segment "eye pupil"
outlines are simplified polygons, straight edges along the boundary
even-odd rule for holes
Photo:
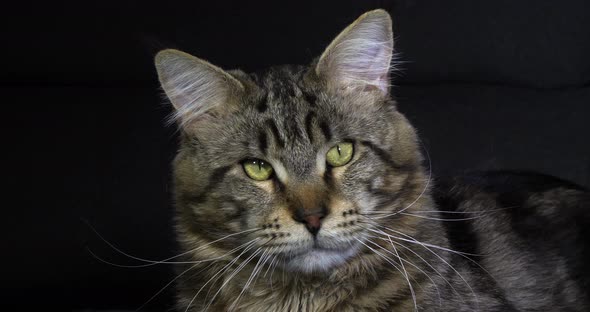
[[[265,162],[261,160],[257,159],[248,159],[242,162],[242,166],[247,176],[255,180],[260,181],[267,180],[271,177],[273,172],[273,168]]]
[[[352,158],[354,152],[354,148],[352,143],[348,142],[344,142],[333,146],[326,154],[326,160],[329,165],[335,167],[346,165]]]

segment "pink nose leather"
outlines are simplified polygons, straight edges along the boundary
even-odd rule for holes
[[[307,225],[311,227],[318,228],[321,226],[321,222],[320,217],[321,216],[313,214],[315,215],[310,215],[305,217],[304,219]]]
[[[314,235],[316,235],[319,230],[321,226],[321,218],[320,220],[321,215],[317,214],[313,214],[304,217],[304,221],[308,231]]]

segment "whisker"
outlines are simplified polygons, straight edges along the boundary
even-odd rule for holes
[[[391,245],[392,246],[398,259],[400,260],[400,264],[405,274],[406,279],[407,279],[414,302],[414,305],[417,311],[416,297],[412,286],[409,280],[408,273],[403,264],[403,262],[397,251],[397,250],[391,241],[390,239]]]
[[[267,261],[269,257],[268,256],[269,250],[266,250],[259,259],[250,276],[245,284],[242,289],[242,290],[238,296],[231,305],[228,310],[233,311],[235,307],[237,307],[239,300],[243,294],[244,292],[255,279],[258,274],[262,269],[264,265]]]
[[[134,311],[140,311],[155,298],[179,278],[189,271],[197,267],[198,263],[191,266],[187,269],[179,274],[173,279],[171,280],[157,292],[138,308]],[[214,264],[214,261],[196,273],[197,274],[205,270]]]
[[[263,252],[262,248],[258,248],[257,250],[242,263],[231,273],[229,277],[222,285],[218,290],[211,300],[209,304],[206,308],[205,312],[209,306],[220,292],[224,286],[228,284],[245,266],[261,252]],[[260,257],[259,260],[260,262]]]
[[[282,271],[282,279],[283,285],[282,283],[283,288],[285,288],[286,282],[285,274],[285,270],[284,269],[280,271]],[[283,264],[283,268],[286,267],[286,256],[284,255],[282,256]]]
[[[354,239],[356,240],[363,245],[368,248],[376,254],[381,257],[387,262],[390,264],[403,275],[403,273],[399,268],[395,262],[390,258],[382,254],[366,244],[361,240],[357,238]],[[371,243],[376,244],[376,243],[372,242],[372,240]],[[370,240],[367,239],[367,241],[371,241]]]
[[[276,247],[277,251],[274,252],[270,254],[270,257],[272,257],[271,261],[267,267],[267,268],[263,276],[265,278],[269,272],[270,271],[271,273],[268,279],[269,284],[272,292],[273,288],[273,280],[272,278],[276,264],[278,264],[278,259],[280,254],[284,249],[286,247]]]
[[[411,212],[413,213],[437,213],[458,214],[483,214],[491,212],[501,211],[520,207],[519,205],[515,205],[513,206],[503,207],[480,211],[456,211],[436,210],[425,211],[421,210],[415,210]]]
[[[259,247],[248,257],[232,272],[228,278],[219,288],[212,298],[209,303],[204,310],[205,312],[208,308],[212,303],[216,297],[221,291],[239,272],[255,257],[262,251],[264,246],[273,240],[275,238],[271,238],[265,242]],[[233,264],[236,261],[232,261]],[[228,269],[226,269],[225,271],[226,273]],[[235,260],[238,261],[237,257]],[[208,293],[207,296],[205,297],[208,297]]]
[[[442,299],[440,293],[440,291],[437,285],[434,281],[429,275],[429,274],[420,268],[420,267],[408,260],[403,258],[400,255],[399,259],[414,267],[414,268],[418,270],[430,280],[435,288],[436,288],[439,300],[439,305],[442,305]],[[371,243],[376,245],[376,246],[393,255],[393,253],[389,250],[380,245],[375,243],[371,241]],[[369,237],[376,238],[383,240],[387,240],[383,238],[378,236],[370,235],[369,236]],[[390,240],[389,240],[392,245],[394,242]],[[395,242],[396,244],[400,244],[401,243]],[[420,286],[420,283],[417,284]]]
[[[264,274],[263,277],[266,277],[267,275],[267,274],[272,266],[274,262],[274,260],[278,258],[276,254],[272,254],[271,252],[271,257],[272,255],[273,259],[267,268],[267,269]],[[280,248],[275,248],[278,249]]]
[[[255,246],[255,242],[260,239],[258,238],[249,243],[251,244],[242,251],[242,252],[231,261],[224,266],[215,274],[204,284],[202,286],[193,297],[187,306],[187,307],[184,312],[187,312],[190,308],[197,297],[204,288],[206,286],[217,276],[225,271],[232,265],[245,253],[253,247]]]
[[[428,150],[419,137],[418,136],[418,140],[422,146],[424,150],[428,160],[428,178],[426,183],[423,189],[417,198],[411,203],[403,209],[397,212],[398,213],[402,212],[408,209],[414,205],[425,193],[429,188],[432,178],[432,163],[430,155]]]
[[[406,246],[399,242],[394,242],[389,238],[387,233],[384,232],[379,230],[378,233],[384,234],[388,238],[378,237],[376,238],[394,243],[405,249],[409,251],[415,255],[427,265],[442,278],[461,299],[465,302],[461,296],[460,294],[448,280],[435,268],[430,263],[417,253],[410,248]],[[438,286],[434,285],[437,289],[439,296],[439,303],[441,303],[440,296],[440,291],[438,290]],[[432,279],[430,280],[434,283]],[[371,237],[375,237],[373,236],[371,235]]]
[[[396,212],[394,212],[380,216],[376,217],[376,219],[379,219],[386,218],[405,211],[413,206],[426,192],[429,188],[430,184],[432,180],[432,163],[430,155],[427,149],[420,138],[418,136],[418,140],[422,146],[424,150],[428,160],[428,178],[426,179],[426,183],[420,194],[408,205],[404,208]]]
[[[275,271],[278,266],[279,261],[279,257],[284,257],[282,252],[285,248],[286,247],[282,247],[279,251],[279,253],[275,255],[275,259],[273,260],[274,264],[274,265],[271,271],[270,278],[269,276],[271,289],[272,291],[273,287],[273,275]],[[271,265],[272,267],[272,262]],[[275,261],[276,260],[278,261]]]
[[[159,263],[154,263],[139,265],[123,265],[107,261],[101,258],[90,250],[88,247],[87,250],[94,258],[102,262],[116,267],[127,268],[142,268],[152,266],[158,264],[197,264],[202,263],[219,260],[233,253],[252,241],[243,244],[239,246],[220,256],[208,259],[192,261],[168,261],[164,262],[160,261]]]
[[[482,217],[482,215],[472,217],[460,218],[441,218],[431,217],[420,215],[419,215],[412,213],[403,212],[397,214],[411,216],[424,219],[436,221],[461,221],[472,220],[477,219]],[[370,219],[371,216],[378,215],[383,215],[380,213],[359,213],[362,215]],[[388,214],[385,216],[393,216],[392,214]]]
[[[408,213],[403,212],[398,214],[404,215],[411,216],[424,219],[436,221],[443,221],[447,222],[472,220],[477,219],[483,217],[481,216],[470,217],[464,218],[451,219],[449,218],[440,218],[430,217]]]
[[[443,249],[445,251],[451,252],[457,254],[475,265],[488,275],[489,277],[497,283],[496,278],[485,268],[479,263],[475,260],[469,256],[483,256],[483,255],[463,253],[461,252]],[[419,255],[409,248],[399,242],[394,242],[397,244],[407,249],[413,253],[417,256],[421,258]],[[441,274],[437,272],[449,285],[453,289],[456,294],[460,295],[458,291],[454,289],[454,288]],[[387,238],[391,237],[395,238],[395,237],[380,230],[378,231],[389,237]],[[427,263],[423,258],[422,260]],[[436,270],[431,266],[432,269]],[[399,232],[401,234],[405,234],[400,232]],[[402,240],[402,238],[397,238]],[[430,246],[435,246],[434,244]],[[427,243],[422,243],[425,244]]]
[[[437,257],[456,273],[463,281],[470,290],[473,295],[479,310],[479,301],[477,296],[475,292],[471,286],[461,274],[451,265],[444,259],[436,253],[426,246],[435,246],[443,249],[443,250],[447,249],[442,247],[425,243],[423,243],[404,233],[379,225],[379,226],[395,232],[410,238],[413,240],[408,240],[398,237],[387,234],[385,234],[389,237],[406,241],[413,243],[419,244],[430,252]],[[456,252],[449,249],[446,251]]]
[[[407,275],[407,270],[405,276],[404,273],[397,266],[393,261],[392,259],[386,256],[372,248],[359,239],[355,238],[357,241],[363,245],[368,248],[376,254],[381,257],[387,262],[390,264],[397,270],[405,277],[408,283],[412,297],[414,305],[414,311],[417,311],[417,307],[415,294],[412,286]],[[371,242],[375,245],[377,243]]]
[[[511,206],[479,211],[458,211],[436,210],[413,210],[412,213],[415,214],[424,213],[429,214],[427,213],[440,214],[478,214],[482,215],[493,212],[506,210],[508,209],[512,209],[520,207],[519,205],[514,205],[516,206]],[[392,215],[392,212],[378,211],[373,211],[369,212],[359,213],[362,215],[368,216],[379,215]]]
[[[221,286],[217,291],[212,298],[209,303],[203,311],[206,311],[215,299],[216,297],[227,284],[245,267],[246,267],[248,263],[262,252],[263,252],[262,248],[258,248],[254,253],[244,260],[244,262],[239,265],[230,275],[228,278]]]
[[[273,275],[278,265],[278,262],[280,261],[275,261],[279,259],[279,255],[274,255],[274,257],[273,261],[272,261],[270,266],[272,267],[270,277],[269,275],[269,279],[271,291],[274,290],[273,285]]]
[[[187,254],[196,252],[203,248],[220,241],[228,238],[246,233],[252,232],[260,230],[260,228],[250,229],[235,233],[230,234],[223,237],[215,240],[206,244],[171,257],[161,260],[154,260],[146,259],[134,256],[123,251],[110,242],[99,233],[91,224],[86,221],[86,223],[97,236],[110,247],[117,252],[129,258],[147,263],[148,264],[136,265],[123,265],[112,263],[103,259],[99,257],[94,253],[87,247],[86,248],[94,257],[101,261],[115,266],[127,268],[133,268],[146,267],[155,265],[160,264],[190,264],[195,262],[177,261],[168,261],[182,256]]]
[[[385,226],[381,225],[375,223],[375,224],[367,222],[359,221],[359,223],[362,223],[371,224],[384,229],[391,231],[410,238],[411,239],[407,239],[389,234],[386,234],[389,236],[393,238],[411,243],[418,243],[422,245],[441,250],[456,254],[470,256],[484,256],[480,254],[475,254],[464,252],[458,251],[443,247],[427,243],[420,242],[414,239],[410,236],[404,233],[397,231]]]

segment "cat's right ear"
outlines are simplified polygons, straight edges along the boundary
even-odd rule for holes
[[[206,119],[229,112],[233,107],[232,103],[239,97],[239,93],[243,92],[244,86],[235,78],[221,69],[205,61],[183,52],[171,49],[167,49],[159,52],[155,57],[155,65],[161,86],[176,110],[172,119],[184,127],[190,127]]]

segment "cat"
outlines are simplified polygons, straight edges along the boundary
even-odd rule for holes
[[[476,172],[445,181],[434,179],[425,162],[416,130],[398,110],[390,92],[390,75],[393,47],[392,20],[385,10],[366,12],[339,34],[321,55],[308,66],[277,66],[255,74],[236,70],[225,71],[205,61],[176,50],[162,50],[154,57],[160,84],[175,110],[172,119],[179,124],[180,146],[173,167],[177,237],[183,252],[178,256],[177,305],[180,311],[585,311],[589,310],[589,256],[588,245],[590,193],[582,187],[548,176],[524,172]]]

